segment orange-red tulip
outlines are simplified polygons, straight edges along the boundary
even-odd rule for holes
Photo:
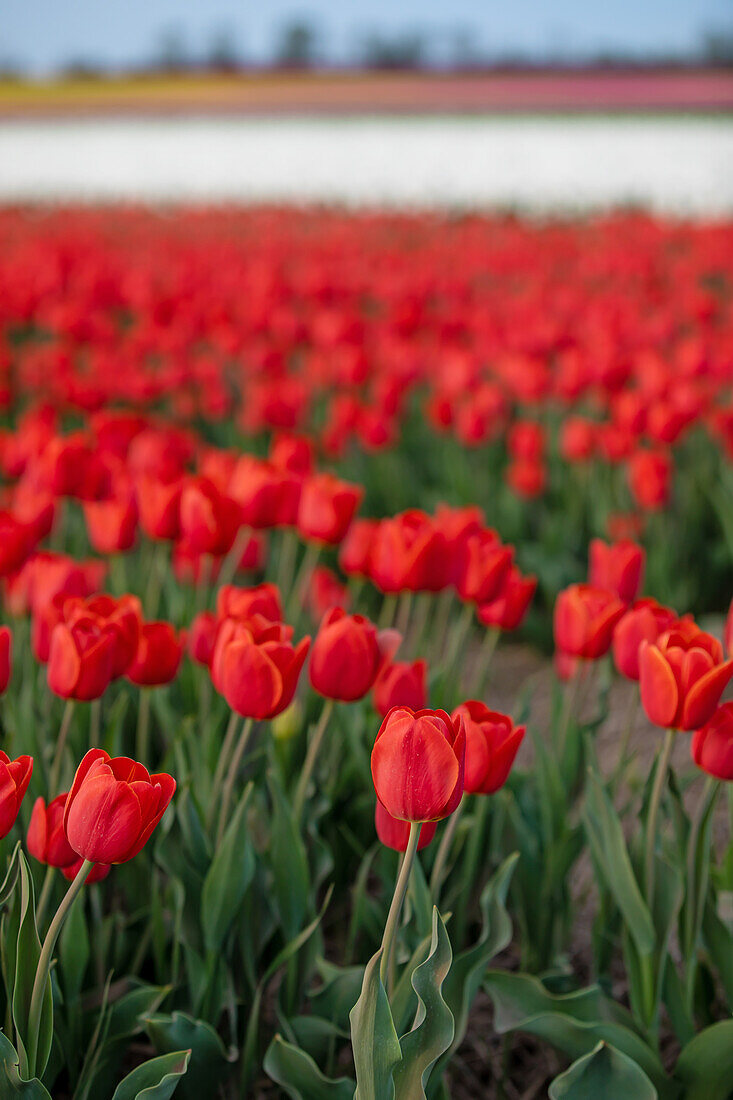
[[[509,716],[490,710],[482,701],[468,700],[453,711],[452,718],[454,722],[463,719],[466,739],[464,788],[467,793],[492,794],[501,788],[506,781],[525,734],[525,726],[516,727]]]
[[[568,654],[586,659],[597,659],[605,654],[611,646],[614,627],[624,613],[625,607],[614,593],[584,584],[576,584],[570,586],[559,594],[555,603],[554,620],[554,637],[556,646]]]
[[[7,835],[15,822],[33,771],[33,759],[27,755],[22,755],[15,760],[11,760],[5,752],[0,749],[0,840]]]
[[[649,720],[663,728],[691,730],[701,727],[711,718],[717,707],[724,688],[733,674],[733,660],[724,661],[722,647],[717,639],[702,631],[691,619],[683,619],[664,633],[653,643],[642,641],[639,651],[640,687],[642,704]]]
[[[718,708],[703,727],[694,732],[691,744],[692,756],[695,764],[710,775],[729,782],[733,780],[733,701],[729,701]]]
[[[461,717],[454,721],[442,710],[412,710],[406,707],[395,707],[386,715],[378,732],[371,756],[371,769],[377,797],[391,816],[403,821],[435,821],[448,817],[457,807],[464,791],[465,731]]]

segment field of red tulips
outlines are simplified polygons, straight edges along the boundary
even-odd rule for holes
[[[485,215],[267,208],[130,208],[0,208],[0,573],[4,614],[0,631],[0,1007],[0,1100],[183,1100],[288,1097],[298,1100],[511,1100],[549,1095],[552,1100],[727,1100],[733,1093],[733,704],[726,701],[733,663],[733,222],[673,222],[634,211],[567,221]],[[530,645],[539,674],[511,675],[505,656]]]

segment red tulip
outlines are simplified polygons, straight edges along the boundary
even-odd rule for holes
[[[79,766],[65,804],[63,823],[68,843],[80,858],[103,864],[123,863],[133,858],[144,846],[169,805],[176,788],[175,780],[166,773],[150,775],[143,765],[125,757],[111,758],[103,749],[88,750]]]
[[[134,544],[137,530],[138,516],[137,504],[131,487],[117,491],[100,500],[84,501],[83,508],[89,541],[94,550],[101,554],[113,554],[129,550]]]
[[[12,762],[4,751],[0,750],[0,839],[6,836],[10,831],[15,822],[24,796],[30,781],[33,769],[33,759],[27,755],[22,755]]]
[[[205,611],[198,614],[193,621],[188,632],[187,644],[188,652],[192,660],[199,664],[210,667],[213,658],[213,654],[219,627],[219,619],[211,612]]]
[[[310,475],[303,483],[298,512],[297,525],[303,538],[320,543],[335,545],[341,542],[360,504],[364,494],[361,488],[339,479],[328,473]]]
[[[269,458],[272,465],[279,469],[303,476],[311,475],[313,467],[313,444],[309,438],[302,436],[297,436],[287,433],[279,433],[274,436],[270,447]]]
[[[325,614],[314,642],[309,671],[310,682],[315,690],[324,697],[344,701],[354,701],[363,697],[372,688],[384,656],[376,627],[362,615],[348,615],[342,608],[333,608]]]
[[[537,586],[537,579],[533,576],[523,577],[516,566],[512,566],[504,581],[499,594],[492,600],[477,607],[477,616],[482,624],[505,631],[511,631],[519,627],[524,619]]]
[[[396,851],[406,852],[410,831],[409,822],[397,819],[392,816],[377,798],[375,809],[375,826],[378,838],[382,844]],[[437,828],[437,821],[423,823],[418,843],[418,851],[428,846],[433,839]]]
[[[541,495],[547,485],[547,470],[543,461],[518,459],[513,461],[508,465],[505,475],[507,484],[516,495],[526,500],[532,500]]]
[[[492,794],[501,788],[506,781],[525,733],[525,726],[515,727],[511,718],[501,713],[492,711],[482,702],[470,699],[455,709],[451,716],[454,723],[462,718],[465,726],[466,747],[465,752],[465,792],[470,793]]]
[[[382,592],[391,594],[406,590],[436,592],[444,589],[451,580],[452,570],[447,540],[433,518],[418,509],[413,509],[379,523],[372,548],[370,575],[372,580]]]
[[[371,757],[371,769],[377,797],[391,816],[403,821],[423,822],[440,820],[450,815],[460,803],[464,788],[465,730],[461,718],[454,722],[445,711],[423,710],[413,711],[406,707],[395,707],[386,715],[377,734]]]
[[[302,486],[301,477],[250,455],[244,455],[238,460],[230,481],[228,491],[242,508],[242,522],[248,526],[257,529],[295,525]]]
[[[112,633],[114,644],[112,663],[111,678],[116,679],[125,674],[136,656],[142,627],[142,608],[138,598],[131,595],[123,595],[117,599],[106,594],[101,594],[84,600],[79,597],[67,598],[62,605],[63,621],[72,626],[78,621],[90,617],[98,622],[101,629],[108,628]]]
[[[678,620],[675,612],[657,603],[654,599],[646,598],[635,602],[625,613],[615,626],[612,645],[614,663],[618,671],[630,680],[639,681],[639,648],[642,641],[655,642],[661,633],[669,629]]]
[[[732,599],[728,612],[724,629],[724,644],[727,652],[730,657],[733,657],[733,601]]]
[[[339,566],[345,574],[367,578],[370,574],[371,554],[375,536],[381,521],[369,519],[355,519],[349,528],[340,546],[338,558]]]
[[[310,646],[310,637],[304,637],[295,648],[290,641],[291,629],[279,623],[271,623],[259,618],[243,624],[226,619],[220,629],[212,662],[212,677],[218,690],[223,693],[230,707],[242,716],[259,720],[273,718],[287,708],[293,699],[300,674]]]
[[[701,729],[693,733],[691,745],[692,756],[696,765],[715,778],[727,781],[733,781],[733,701],[729,701],[718,708]]]
[[[672,463],[668,452],[639,450],[629,460],[628,470],[629,484],[633,497],[640,507],[650,511],[661,509],[668,503],[671,491]]]
[[[683,619],[664,633],[653,643],[642,641],[639,651],[640,685],[642,705],[650,721],[664,728],[683,730],[692,730],[703,726],[712,716],[718,705],[722,692],[733,674],[733,660],[724,661],[722,647],[719,641],[703,631],[690,619]]]
[[[427,666],[425,660],[418,660],[412,663],[406,662],[388,662],[383,665],[378,674],[373,687],[373,698],[375,708],[380,715],[384,716],[395,706],[406,706],[413,710],[423,709],[427,701]]]
[[[495,531],[488,529],[484,529],[478,533],[470,535],[459,545],[454,563],[456,589],[462,600],[486,604],[498,597],[511,569],[513,553],[512,548],[503,545]]]
[[[562,457],[569,462],[584,462],[591,458],[595,452],[597,425],[579,416],[568,416],[561,426],[559,446]]]
[[[555,603],[554,622],[554,636],[556,646],[568,654],[586,659],[595,660],[604,655],[611,646],[614,628],[624,612],[624,604],[612,593],[583,583],[570,586],[559,594]]]
[[[32,526],[19,520],[8,511],[0,511],[0,576],[6,576],[20,568],[33,548],[33,530]]]
[[[9,627],[3,625],[0,629],[0,694],[3,694],[7,689],[10,680],[12,664],[12,635]]]
[[[314,619],[319,622],[327,611],[334,607],[339,606],[346,609],[349,603],[349,592],[347,588],[331,570],[324,566],[316,566],[311,575],[307,595],[310,610]]]
[[[217,615],[219,619],[230,618],[245,621],[255,615],[260,615],[271,622],[281,622],[283,614],[278,586],[270,582],[248,588],[242,588],[232,585],[223,585],[217,593]]]
[[[183,481],[179,476],[170,481],[153,474],[142,474],[136,481],[136,495],[140,525],[145,534],[151,539],[176,541],[180,535],[180,500]]]
[[[127,671],[127,678],[133,683],[142,687],[159,686],[170,682],[177,676],[185,644],[185,636],[177,634],[170,622],[156,621],[142,624],[136,656]]]
[[[645,560],[645,553],[642,547],[630,540],[624,539],[610,545],[597,538],[590,542],[589,582],[591,586],[613,592],[626,604],[632,603],[636,598],[641,587]]]
[[[53,692],[63,698],[90,701],[101,697],[111,681],[116,654],[116,638],[113,629],[93,614],[76,614],[72,623],[60,622],[53,628],[50,643],[47,676],[49,686]]]
[[[85,885],[91,885],[104,879],[109,875],[111,868],[110,864],[95,863],[89,872],[85,880]],[[74,862],[61,868],[61,872],[68,881],[73,881],[76,877],[81,869],[83,860],[77,857]]]
[[[35,802],[29,823],[26,841],[30,854],[41,863],[58,868],[63,868],[78,861],[78,857],[67,841],[63,826],[64,810],[68,792],[62,792],[47,805],[41,796]]]
[[[242,521],[242,511],[238,504],[219,490],[211,479],[203,477],[190,477],[184,481],[180,498],[180,536],[184,544],[194,552],[221,557],[231,549]]]

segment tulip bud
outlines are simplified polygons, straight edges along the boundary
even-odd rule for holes
[[[393,706],[405,706],[415,710],[424,708],[427,701],[427,666],[425,660],[418,660],[412,663],[406,662],[388,662],[381,669],[374,684],[373,692],[374,706],[378,713],[384,717]]]
[[[554,621],[554,636],[556,646],[568,654],[590,660],[598,659],[606,653],[611,645],[614,627],[624,613],[624,605],[613,593],[584,584],[576,584],[570,586],[558,595],[555,606]]]
[[[0,839],[6,836],[10,831],[16,820],[22,800],[29,784],[33,769],[33,759],[27,755],[23,755],[12,761],[4,751],[0,750]]]
[[[30,854],[41,863],[58,868],[63,868],[78,862],[78,857],[67,841],[63,826],[64,809],[68,792],[64,792],[56,797],[47,805],[42,797],[38,798],[34,805],[28,829],[26,841]]]
[[[393,817],[378,799],[375,806],[375,826],[378,838],[382,844],[396,851],[404,852],[407,848],[410,830],[410,823]],[[437,827],[437,821],[423,823],[418,843],[418,851],[428,846],[434,837]]]
[[[178,635],[170,623],[163,621],[143,623],[141,630],[137,653],[127,672],[128,680],[141,687],[159,686],[171,682],[177,674],[183,653],[185,639],[182,635]]]
[[[310,681],[314,689],[324,697],[342,701],[354,701],[363,697],[372,687],[382,662],[382,656],[376,627],[362,615],[347,615],[341,608],[332,608],[324,617],[314,643],[309,672]]]
[[[655,643],[642,641],[639,651],[640,689],[643,708],[650,721],[664,728],[683,730],[693,730],[705,725],[715,712],[724,689],[733,674],[733,660],[724,661],[722,647],[716,638],[700,630],[692,620],[683,619],[659,637]]]
[[[371,769],[377,797],[388,812],[398,820],[420,822],[440,820],[450,815],[458,806],[464,790],[465,730],[460,716],[455,722],[443,711],[425,710],[413,711],[406,707],[395,707],[387,714],[377,734],[371,757]]]
[[[465,792],[479,794],[492,794],[501,788],[506,781],[525,734],[525,726],[515,727],[511,718],[501,713],[492,711],[482,702],[470,699],[455,709],[451,716],[454,723],[463,718],[466,739],[465,762]]]
[[[628,604],[635,600],[641,587],[645,560],[645,553],[642,547],[627,538],[609,545],[599,539],[593,539],[590,544],[589,557],[589,585],[612,592],[623,602]]]
[[[696,765],[710,775],[728,782],[733,781],[733,701],[729,701],[718,708],[705,725],[693,734],[691,746],[692,756]]]

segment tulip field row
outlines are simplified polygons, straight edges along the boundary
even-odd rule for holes
[[[668,221],[632,211],[574,221],[283,208],[130,208],[0,208],[0,729],[0,1100],[141,1100],[292,1097],[296,1100],[458,1100],[550,1095],[551,1100],[726,1100],[733,1092],[733,699],[733,223]],[[498,710],[497,653],[519,639],[553,655],[553,689],[538,710],[532,677]],[[654,755],[639,750],[639,722]]]

